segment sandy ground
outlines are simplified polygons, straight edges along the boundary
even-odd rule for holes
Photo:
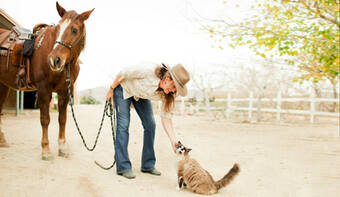
[[[340,151],[339,124],[312,124],[275,123],[245,124],[221,120],[214,120],[208,117],[175,116],[173,120],[175,129],[183,143],[193,149],[191,156],[199,161],[204,168],[210,172],[215,179],[221,178],[232,166],[234,162],[238,162],[242,170],[238,177],[228,186],[222,189],[214,196],[281,197],[331,197],[339,196],[340,190]],[[67,124],[67,137],[70,154],[68,158],[57,157],[57,151],[58,121],[56,112],[51,114],[50,133],[50,146],[55,158],[51,161],[42,161],[40,143],[41,131],[38,111],[32,111],[18,116],[8,115],[4,117],[2,127],[10,147],[0,149],[0,197],[33,196],[104,196],[137,196],[141,197],[180,196],[199,196],[186,190],[176,191],[176,172],[173,153],[168,139],[161,127],[160,118],[156,116],[157,126],[155,147],[157,159],[156,167],[162,172],[162,176],[158,177],[145,174],[140,172],[142,138],[143,134],[141,125],[136,113],[132,111],[129,151],[134,171],[137,177],[133,180],[129,180],[115,174],[115,168],[108,171],[103,170],[94,164],[95,159],[108,167],[111,163],[114,155],[111,135],[110,124],[106,121],[102,135],[99,139],[99,143],[95,152],[87,152],[83,146],[70,115]],[[88,141],[92,146],[102,113],[102,106],[77,106],[76,111],[79,122]]]

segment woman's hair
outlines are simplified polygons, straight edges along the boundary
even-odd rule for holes
[[[163,102],[164,110],[166,112],[170,112],[173,107],[174,107],[175,101],[175,97],[176,97],[175,93],[171,92],[167,94],[162,90],[164,89],[159,88],[158,87],[157,92],[160,96]],[[161,80],[165,78],[165,77],[169,77],[171,78],[170,74],[167,68],[167,67],[163,64],[158,66],[155,68],[155,75]]]

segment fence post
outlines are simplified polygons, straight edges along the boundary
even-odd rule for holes
[[[313,89],[311,89],[310,98],[310,123],[314,123],[315,109],[315,94]]]
[[[20,111],[20,91],[16,91],[16,116],[18,116],[20,112],[19,109]]]
[[[277,121],[280,121],[281,105],[281,92],[280,89],[277,95],[277,112],[276,117]]]
[[[21,92],[20,97],[20,112],[23,112],[24,108],[24,91],[19,91]]]
[[[210,112],[211,112],[210,107],[209,96],[207,92],[208,91],[204,91],[205,101],[206,113],[207,111],[209,115],[211,115]]]
[[[199,102],[200,102],[197,98],[196,104],[194,108],[194,112],[197,113],[199,112]]]
[[[261,102],[262,98],[261,94],[258,95],[257,108],[257,122],[260,122],[262,118],[261,104],[263,104]]]
[[[248,119],[251,120],[252,116],[253,101],[253,92],[250,92],[249,94],[249,98],[248,113]]]
[[[230,119],[230,116],[232,112],[231,105],[232,107],[232,101],[230,92],[228,92],[227,97],[227,102],[226,115],[227,119]]]

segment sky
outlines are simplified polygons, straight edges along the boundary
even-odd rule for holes
[[[78,91],[101,86],[109,87],[117,73],[125,67],[133,65],[142,65],[146,62],[155,63],[165,62],[172,66],[178,63],[183,64],[190,72],[194,69],[209,70],[212,64],[226,64],[241,59],[247,63],[251,60],[252,55],[248,49],[235,49],[227,48],[223,50],[212,48],[213,40],[208,33],[200,30],[199,25],[191,19],[195,16],[192,8],[205,17],[212,18],[227,14],[231,18],[237,20],[247,15],[247,11],[235,7],[233,2],[246,4],[250,1],[240,0],[227,1],[217,0],[142,0],[84,0],[80,1],[72,0],[58,0],[59,4],[67,10],[74,10],[79,13],[95,8],[89,19],[85,21],[87,38],[86,47],[80,56],[82,62],[81,69],[77,82]],[[60,19],[56,9],[56,0],[1,0],[1,8],[25,28],[32,29],[34,25],[40,23],[57,24]]]

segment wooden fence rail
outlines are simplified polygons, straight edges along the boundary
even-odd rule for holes
[[[219,111],[225,114],[225,118],[230,118],[231,114],[236,111],[247,111],[249,120],[253,118],[253,112],[257,112],[257,117],[261,117],[261,113],[264,112],[276,113],[276,120],[279,121],[281,120],[281,114],[290,114],[309,115],[311,124],[315,122],[315,116],[323,116],[340,117],[339,109],[338,112],[324,112],[316,110],[316,104],[326,102],[339,103],[339,99],[329,98],[315,98],[315,96],[312,92],[309,98],[282,98],[280,91],[275,98],[263,98],[259,97],[255,98],[253,93],[251,91],[248,98],[232,98],[231,94],[228,94],[226,99],[216,99],[212,102],[207,102],[206,103],[207,99],[201,99],[197,100],[194,105],[191,101],[185,98],[181,98],[179,108],[180,113],[183,114],[187,111],[191,111],[196,112],[202,111],[210,113],[214,111]],[[309,110],[287,109],[282,108],[282,102],[288,102],[292,103],[299,102],[305,102],[309,103]],[[268,108],[260,107],[264,104],[269,102],[274,103],[276,107],[272,108]],[[239,102],[247,103],[246,107],[239,107],[234,103],[241,103]],[[223,105],[217,107],[212,104],[217,103],[223,103]],[[160,107],[160,105],[157,106]]]

